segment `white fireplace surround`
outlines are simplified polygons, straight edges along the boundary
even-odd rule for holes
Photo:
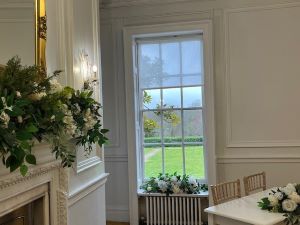
[[[1,217],[23,206],[40,198],[43,198],[44,212],[43,219],[44,217],[44,225],[67,225],[67,218],[68,184],[68,170],[61,168],[59,161],[54,160],[48,145],[39,145],[35,150],[38,161],[38,166],[33,166],[29,169],[28,174],[24,177],[17,171],[13,173],[9,173],[9,171],[1,165],[0,170],[0,217]]]

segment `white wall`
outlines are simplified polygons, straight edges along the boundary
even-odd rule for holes
[[[58,69],[64,70],[60,78],[60,82],[78,89],[82,89],[83,85],[83,76],[82,71],[78,70],[83,62],[80,59],[81,53],[88,54],[87,59],[91,65],[96,65],[99,69],[99,78],[101,73],[99,34],[99,0],[74,0],[68,1],[52,0],[47,2],[48,31],[47,50],[47,66],[49,74]],[[104,162],[103,149],[96,148],[88,158],[84,155],[82,148],[77,148],[77,158],[73,168],[68,169],[67,180],[68,178],[68,224],[73,225],[80,225],[84,224],[91,225],[104,225],[106,222],[105,209],[105,183],[108,175],[104,171]],[[95,88],[95,97],[98,101],[102,102],[101,89],[101,79],[99,79],[99,86]]]
[[[216,124],[216,145],[217,175],[219,181],[235,179],[242,176],[264,170],[267,174],[267,186],[281,185],[299,179],[297,172],[300,168],[300,121],[298,117],[300,113],[300,106],[298,102],[300,77],[299,50],[300,32],[298,24],[300,12],[300,0],[292,0],[166,0],[161,1],[151,0],[106,0],[103,4],[101,14],[101,37],[103,72],[103,82],[104,114],[106,126],[111,130],[110,145],[106,147],[105,157],[107,170],[111,175],[106,192],[108,219],[113,220],[128,221],[128,167],[127,152],[133,149],[127,150],[126,133],[125,87],[122,28],[129,26],[169,23],[187,21],[195,21],[208,19],[213,21],[214,45],[215,110]]]

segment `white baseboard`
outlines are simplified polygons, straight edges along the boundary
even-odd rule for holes
[[[106,217],[107,221],[125,222],[129,222],[129,212],[128,208],[123,207],[107,206],[106,213]]]

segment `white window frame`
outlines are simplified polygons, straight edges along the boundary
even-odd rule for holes
[[[171,110],[162,108],[158,110],[156,109],[144,109],[142,99],[142,94],[139,85],[135,87],[135,91],[137,102],[139,102],[138,107],[137,115],[139,120],[139,125],[140,137],[138,145],[138,152],[140,163],[138,168],[141,172],[139,174],[141,177],[137,180],[141,180],[145,178],[145,165],[144,154],[143,131],[143,122],[142,113],[148,111],[158,111],[162,112],[160,116],[161,118],[161,123],[163,123],[163,112]],[[164,41],[173,41],[200,40],[203,42],[202,32],[192,34],[183,34],[176,36],[165,36],[165,35],[152,38],[140,38],[135,41],[134,45],[135,47],[136,56],[134,59],[134,64],[137,68],[133,68],[138,71],[138,54],[140,54],[138,44],[152,43],[156,42],[156,41],[160,43]],[[180,107],[176,107],[172,110],[180,111],[181,117],[181,136],[184,137],[183,111],[188,110],[200,110],[203,115],[203,106],[193,107],[184,107],[182,101]],[[167,87],[155,88],[144,88],[148,90],[156,89],[160,90],[161,94],[160,99],[161,103],[163,100],[163,93],[162,95],[164,89],[175,88],[196,87],[200,87],[202,92],[201,97],[205,95],[203,93],[204,87],[203,81],[201,84],[193,85],[187,85]],[[160,144],[156,145],[162,148],[162,173],[165,173],[165,148],[162,143],[163,143],[163,124],[160,129],[162,139]],[[186,171],[185,149],[187,145],[182,138],[181,144],[183,160],[182,164],[184,175]],[[201,183],[207,183],[207,173],[205,173],[204,178],[200,179],[196,179]],[[183,99],[183,93],[181,89],[181,102]],[[138,83],[140,78],[137,73],[137,81]],[[180,62],[180,71],[182,68],[182,62]],[[199,142],[194,144],[202,145],[204,144]],[[204,166],[206,171],[206,163],[204,159]],[[204,77],[204,73],[202,72],[201,76]],[[199,62],[202,66],[203,66],[203,62]],[[182,70],[179,76],[181,76]],[[203,101],[201,98],[201,103]],[[179,56],[182,57],[182,55]],[[174,77],[174,75],[171,76]]]
[[[204,80],[203,114],[204,136],[204,147],[206,167],[206,175],[208,184],[214,184],[216,180],[215,142],[214,93],[213,65],[212,22],[209,20],[203,20],[201,21],[197,21],[177,23],[167,24],[152,25],[125,27],[123,31],[124,45],[124,59],[126,90],[126,105],[127,139],[128,161],[129,189],[129,199],[130,221],[130,225],[138,225],[138,191],[141,177],[140,173],[141,163],[139,151],[139,140],[141,140],[140,133],[140,125],[138,115],[137,116],[139,102],[136,95],[136,89],[138,80],[137,75],[136,66],[134,66],[136,54],[135,39],[140,38],[186,34],[197,34],[202,33],[203,37]]]

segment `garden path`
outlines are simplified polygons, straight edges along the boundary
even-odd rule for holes
[[[161,149],[159,148],[155,148],[157,149],[154,149],[150,152],[146,154],[144,158],[145,162],[149,161],[147,160],[149,159],[157,154]]]

